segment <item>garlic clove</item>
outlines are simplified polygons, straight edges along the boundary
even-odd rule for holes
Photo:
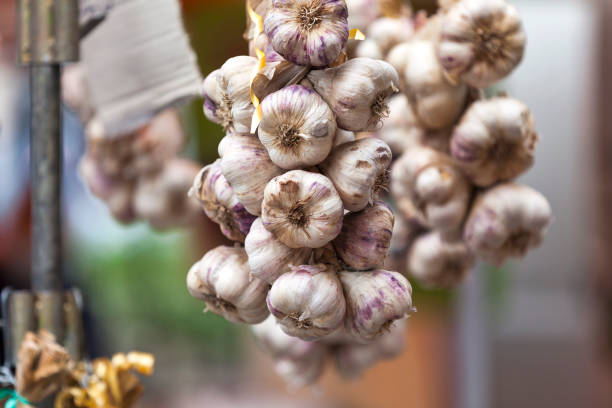
[[[387,255],[392,235],[394,220],[393,214],[389,206],[381,201],[377,201],[362,211],[345,215],[343,221],[342,231],[333,242],[334,247],[338,255],[348,267],[358,270],[366,270],[382,266]]]
[[[325,159],[331,150],[336,130],[336,122],[332,111],[323,99],[315,91],[300,85],[292,85],[271,94],[262,101],[262,118],[257,131],[260,140],[267,150],[272,161],[280,167],[290,169],[316,165]]]
[[[443,289],[452,288],[460,284],[468,275],[474,263],[474,259],[469,249],[463,241],[455,239],[448,240],[444,238],[440,232],[433,231],[417,238],[411,247],[408,257],[408,269],[411,276],[418,280],[420,284],[428,288]]]
[[[476,185],[482,187],[488,186],[500,181],[512,180],[531,167],[534,161],[534,152],[538,139],[534,124],[534,119],[528,107],[520,101],[506,97],[497,97],[487,100],[475,102],[466,112],[452,134],[451,145],[451,153],[463,172]]]
[[[268,316],[268,312],[265,299],[269,286],[266,282],[250,276],[246,252],[241,248],[237,247],[219,246],[207,252],[202,259],[191,268],[187,279],[188,289],[192,296],[205,301],[208,310],[225,318],[233,323],[247,323],[252,324],[261,322]]]
[[[352,272],[344,271],[339,273],[340,280],[343,286],[346,300],[347,314],[345,322],[345,327],[359,342],[364,343],[370,342],[383,335],[396,321],[405,318],[412,310],[412,287],[406,278],[398,272],[392,272],[384,270],[376,270],[364,272]]]
[[[277,239],[290,248],[320,248],[335,238],[339,233],[342,226],[343,208],[342,201],[331,181],[323,175],[300,170],[293,170],[271,180],[265,188],[262,210],[262,218],[265,228],[274,234]]]
[[[322,265],[302,265],[292,268],[290,272],[284,274],[277,278],[267,296],[267,304],[271,314],[275,316],[282,330],[290,336],[298,337],[304,340],[313,340],[327,335],[339,327],[343,321],[345,314],[346,306],[341,284],[335,272]]]
[[[445,77],[445,73],[436,56],[434,43],[426,41],[412,41],[404,48],[406,65],[403,74],[404,81],[403,89],[420,124],[427,129],[438,129],[445,128],[455,123],[464,109],[468,95],[468,87],[464,84],[453,84]]]
[[[283,173],[283,170],[272,162],[265,148],[256,137],[237,135],[227,135],[219,145],[219,152],[221,156],[221,167],[223,175],[231,186],[238,199],[244,206],[248,212],[254,215],[261,215],[265,187],[271,179]]]
[[[488,261],[500,265],[509,257],[523,257],[529,249],[537,247],[541,243],[546,232],[552,216],[550,205],[542,194],[529,187],[513,183],[504,183],[483,191],[476,198],[465,224],[463,237],[470,249],[477,255]]]
[[[194,179],[190,192],[201,205],[204,211],[208,217],[219,225],[222,233],[231,240],[235,241],[244,242],[247,235],[256,216],[250,214],[236,196],[233,189],[222,174],[221,161],[219,158],[213,163],[201,169]]]
[[[307,77],[313,84],[316,90],[329,105],[336,115],[338,126],[344,129],[354,131],[374,131],[389,113],[387,103],[387,99],[399,89],[399,81],[397,73],[391,65],[383,61],[366,58],[354,58],[337,67],[311,71]]]
[[[270,9],[264,21],[264,29],[273,48],[287,60],[299,65],[322,67],[331,64],[339,55],[348,39],[347,9],[344,0],[272,0]]]
[[[378,198],[381,192],[387,189],[388,179],[387,169],[391,162],[392,155],[390,149],[383,141],[376,138],[365,138],[343,144],[335,148],[324,162],[319,165],[321,172],[333,182],[347,210],[352,211],[359,211]]]
[[[458,78],[470,85],[479,88],[485,88],[504,78],[521,62],[524,52],[526,41],[526,37],[519,14],[516,8],[504,0],[464,0],[451,7],[443,18],[441,34],[438,49],[438,55],[442,65],[453,77]]]
[[[289,248],[281,242],[270,232],[264,227],[261,218],[257,218],[253,224],[245,240],[245,249],[248,255],[248,259],[251,275],[263,280],[271,284],[282,274],[289,271],[291,265],[300,265],[307,262],[312,252],[311,248]]]
[[[246,56],[238,56],[228,59],[219,69],[214,71],[206,77],[203,83],[204,112],[206,117],[210,120],[221,125],[227,132],[242,134],[249,134],[254,107],[251,102],[250,95],[251,74],[257,63],[257,58]]]

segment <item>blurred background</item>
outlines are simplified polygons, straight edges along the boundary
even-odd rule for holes
[[[247,329],[229,323],[213,314],[202,314],[202,304],[188,296],[184,284],[187,268],[209,248],[225,242],[215,225],[203,218],[193,229],[159,233],[144,224],[121,225],[109,215],[104,205],[87,191],[77,174],[77,164],[84,151],[83,129],[74,113],[64,112],[64,173],[63,196],[65,273],[69,286],[79,286],[84,294],[89,355],[93,357],[137,349],[157,355],[156,374],[144,380],[148,388],[138,407],[188,407],[208,405],[218,407],[448,407],[469,408],[492,407],[612,407],[612,159],[612,4],[609,0],[513,0],[523,17],[529,41],[523,64],[501,87],[530,106],[535,115],[540,136],[536,164],[521,180],[542,192],[551,202],[555,218],[545,243],[521,262],[509,263],[498,269],[481,264],[459,291],[447,292],[415,291],[414,300],[419,312],[411,317],[405,338],[406,352],[396,360],[380,363],[355,382],[344,383],[330,371],[315,388],[289,390],[274,373],[270,360],[258,350]],[[29,287],[28,96],[27,72],[14,64],[14,0],[0,0],[0,218],[0,285],[21,288]],[[184,21],[204,76],[231,56],[248,54],[242,35],[246,18],[243,0],[182,0]],[[181,109],[181,119],[190,140],[184,155],[205,164],[217,158],[216,146],[223,135],[220,127],[204,119],[199,99]],[[417,8],[433,9],[432,1],[413,1]]]

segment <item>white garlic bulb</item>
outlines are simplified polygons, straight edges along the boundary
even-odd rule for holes
[[[260,323],[249,326],[255,336],[258,343],[264,350],[268,354],[275,359],[282,358],[288,358],[296,360],[309,358],[315,349],[324,347],[320,342],[308,342],[292,336],[287,335],[280,327],[274,316],[270,315],[267,319]]]
[[[421,224],[407,219],[402,216],[398,216],[394,221],[393,232],[390,243],[388,255],[384,262],[384,269],[389,270],[393,270],[404,273],[406,266],[406,259],[407,253],[414,241],[424,230]]]
[[[346,209],[350,211],[359,211],[378,198],[381,192],[387,189],[388,179],[388,167],[391,162],[392,156],[390,148],[381,140],[376,138],[364,138],[337,146],[319,167],[322,173],[331,179],[343,202]]]
[[[261,322],[268,316],[268,312],[265,299],[269,286],[266,282],[250,276],[246,252],[241,248],[237,247],[219,246],[207,252],[202,259],[193,266],[188,273],[187,282],[189,292],[196,298],[206,302],[207,309],[235,323],[247,323],[252,324]]]
[[[287,60],[296,64],[317,67],[327,66],[336,60],[348,39],[349,33],[347,21],[347,8],[344,0],[272,0],[270,8],[264,22],[265,33],[274,49]]]
[[[470,249],[477,255],[488,261],[501,265],[507,257],[523,257],[529,249],[539,246],[543,239],[551,219],[551,206],[542,194],[529,187],[513,183],[503,183],[484,191],[477,196],[465,224],[463,237]]]
[[[138,218],[145,219],[154,227],[160,229],[187,225],[194,221],[201,212],[198,203],[190,199],[187,195],[193,180],[199,170],[199,166],[190,160],[178,158],[167,163],[161,172],[138,179],[133,198],[133,208]]]
[[[359,342],[366,343],[376,339],[385,333],[396,320],[404,319],[412,310],[412,287],[406,278],[399,273],[382,270],[363,272],[351,272],[345,271],[338,273],[343,286],[346,300],[347,316],[345,322],[345,327]]]
[[[410,147],[422,142],[426,131],[418,125],[417,120],[408,102],[407,97],[403,94],[397,94],[390,98],[389,105],[390,114],[383,127],[376,132],[376,136],[389,145],[394,156],[397,157]]]
[[[445,154],[424,146],[415,146],[407,151],[395,162],[391,171],[391,192],[399,209],[407,219],[414,218],[427,227],[448,232],[455,232],[460,228],[466,214],[471,199],[471,186],[465,178],[454,166],[450,157]]]
[[[372,22],[373,23],[380,15],[379,0],[346,0],[348,12],[348,27],[360,29],[364,33]]]
[[[534,151],[538,140],[538,136],[534,128],[534,119],[528,107],[520,101],[506,97],[497,97],[487,100],[480,101],[473,103],[463,116],[458,126],[454,129],[451,141],[451,153],[463,172],[476,185],[482,187],[491,185],[499,181],[505,181],[513,179],[528,169],[534,163]]]
[[[406,65],[403,74],[403,89],[417,118],[422,126],[428,129],[438,129],[448,127],[456,122],[465,106],[469,90],[465,84],[452,84],[446,77],[443,69],[435,53],[435,44],[425,41],[412,41],[404,48]]]
[[[194,179],[192,188],[190,191],[201,204],[204,211],[208,217],[219,225],[222,232],[229,240],[244,242],[246,234],[248,234],[252,224],[256,217],[248,212],[244,206],[238,199],[234,193],[233,189],[222,174],[221,163],[220,158],[213,163],[202,168]]]
[[[326,348],[322,347],[317,347],[312,349],[311,355],[307,358],[299,359],[283,358],[278,360],[275,364],[274,368],[277,374],[286,381],[289,386],[297,389],[305,387],[314,383],[319,379],[323,372],[325,367]]]
[[[307,77],[313,84],[316,90],[329,105],[336,115],[338,126],[344,129],[354,131],[368,131],[375,130],[384,118],[388,116],[387,99],[399,89],[399,81],[397,73],[393,67],[383,61],[366,58],[354,58],[336,67],[311,71]]]
[[[257,59],[249,56],[238,56],[229,59],[218,69],[209,74],[204,80],[202,89],[204,101],[204,113],[209,120],[219,124],[229,133],[250,134],[251,121],[254,109],[250,97],[250,91],[251,75],[257,63]]]
[[[383,51],[379,45],[375,40],[370,38],[365,39],[356,45],[354,53],[355,57],[363,57],[375,59],[380,60],[384,59],[384,55]]]
[[[472,86],[480,88],[488,87],[506,76],[519,64],[523,57],[526,41],[526,37],[519,14],[516,8],[504,0],[464,0],[450,8],[448,12],[443,18],[441,34],[438,49],[438,55],[442,65],[453,77],[458,78]]]
[[[271,179],[283,173],[283,170],[272,162],[265,148],[256,137],[237,135],[226,135],[219,145],[219,150],[223,175],[232,187],[237,198],[242,203],[249,213],[260,216],[265,187]]]
[[[389,206],[384,201],[377,201],[359,212],[351,213],[344,216],[342,230],[338,237],[332,242],[339,258],[349,267],[358,270],[366,270],[378,267],[382,267],[388,252],[392,235],[394,220],[393,214]]]
[[[374,42],[379,48],[381,57],[376,58],[382,58],[396,45],[410,37],[414,31],[414,27],[412,21],[408,18],[396,18],[385,17],[375,20],[368,28],[366,34],[366,40],[357,45],[356,54],[359,57],[369,55],[362,55],[363,51],[362,47],[369,41]]]
[[[342,228],[343,206],[342,201],[331,181],[323,175],[300,170],[293,170],[271,180],[265,188],[262,210],[262,218],[265,228],[273,233],[277,239],[291,248],[299,248],[303,247],[318,248],[323,246],[335,238]]]
[[[262,119],[259,125],[257,133],[261,142],[266,148],[272,161],[279,166],[285,169],[293,169],[318,164],[325,159],[331,150],[336,130],[336,123],[333,113],[327,104],[315,91],[300,85],[294,85],[284,88],[267,96],[261,104],[262,112]]]
[[[342,378],[349,379],[353,379],[358,377],[368,368],[382,360],[393,358],[401,354],[404,348],[404,344],[405,320],[400,320],[390,328],[389,332],[384,334],[373,342],[368,344],[356,344],[352,343],[342,344],[332,350],[337,370]]]
[[[251,275],[263,280],[271,284],[282,274],[289,271],[291,265],[298,265],[305,264],[308,260],[312,251],[310,248],[289,248],[281,242],[270,232],[264,227],[261,218],[257,218],[253,223],[250,230],[245,240],[245,250],[248,255],[248,259]]]
[[[302,265],[300,266],[292,267],[291,271],[282,275],[275,280],[267,296],[267,303],[270,313],[275,316],[282,330],[291,336],[298,337],[304,340],[313,340],[329,334],[340,326],[345,316],[346,306],[341,284],[334,270],[322,265]]]
[[[467,276],[473,264],[474,260],[470,251],[464,242],[459,239],[446,239],[438,232],[434,231],[423,235],[417,238],[412,245],[408,257],[408,270],[411,276],[417,280],[424,286],[430,288],[451,288],[456,286],[462,282]]]

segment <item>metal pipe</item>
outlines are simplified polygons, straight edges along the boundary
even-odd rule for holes
[[[33,64],[30,69],[31,87],[31,130],[30,149],[32,193],[32,287],[35,292],[44,291],[61,291],[63,286],[61,272],[61,233],[60,210],[61,176],[61,150],[60,64]]]

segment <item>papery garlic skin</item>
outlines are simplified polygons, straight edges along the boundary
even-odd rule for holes
[[[262,218],[265,228],[284,244],[291,248],[320,248],[335,238],[339,233],[342,227],[343,207],[342,201],[331,181],[323,175],[300,170],[293,170],[271,180],[265,188],[264,197],[262,205]]]
[[[374,340],[384,334],[387,329],[397,320],[405,318],[412,310],[412,287],[406,278],[401,273],[381,270],[363,272],[353,272],[345,271],[338,273],[343,286],[346,300],[347,314],[344,327],[361,343],[366,343]]]
[[[267,304],[271,314],[275,316],[282,330],[290,336],[298,337],[304,340],[312,340],[323,337],[338,328],[343,321],[346,309],[346,305],[340,282],[334,270],[322,265],[302,265],[293,268],[276,279],[267,296]]]
[[[355,133],[351,131],[349,131],[342,129],[338,128],[337,127],[336,132],[334,139],[333,146],[335,147],[345,143],[351,142],[355,140]]]
[[[357,378],[367,369],[382,360],[394,358],[403,352],[404,346],[405,319],[399,321],[391,327],[388,333],[383,334],[380,338],[369,344],[342,344],[333,350],[333,354],[337,370],[342,378],[349,379],[353,379]]]
[[[204,114],[210,120],[221,125],[227,133],[250,134],[251,121],[254,109],[250,97],[250,91],[251,75],[257,63],[257,58],[246,56],[239,56],[228,59],[219,69],[209,74],[203,82],[202,90],[204,101]]]
[[[201,205],[204,211],[208,217],[219,225],[222,232],[229,239],[235,241],[244,242],[246,234],[248,234],[252,224],[256,217],[248,212],[242,203],[241,204],[235,194],[233,189],[222,174],[221,162],[219,158],[215,162],[203,168],[194,179],[192,188],[190,191]]]
[[[246,253],[243,248],[223,246],[219,246],[207,252],[201,260],[194,265],[188,274],[187,282],[189,291],[193,296],[206,302],[207,309],[235,323],[247,323],[252,324],[261,322],[268,316],[268,312],[265,299],[269,286],[266,282],[250,276]]]
[[[342,231],[333,242],[334,247],[341,260],[349,267],[356,270],[366,270],[378,267],[382,267],[388,252],[392,235],[394,220],[393,214],[389,206],[384,201],[377,201],[359,212],[344,215]]]
[[[465,84],[452,84],[446,77],[443,69],[435,53],[435,44],[425,41],[412,41],[404,48],[405,68],[403,72],[403,89],[409,100],[412,108],[421,125],[428,129],[439,129],[447,127],[455,123],[459,117],[465,106],[469,90]]]
[[[321,172],[332,181],[341,198],[345,208],[350,211],[357,211],[361,210],[378,198],[382,191],[387,190],[388,178],[388,170],[392,157],[391,149],[382,140],[375,138],[365,138],[343,144],[335,148],[325,161],[320,164]]]
[[[474,258],[465,243],[460,239],[454,239],[446,240],[439,232],[433,231],[418,237],[412,245],[408,257],[408,273],[426,287],[438,289],[446,289],[456,287],[467,277],[474,262]]]
[[[267,96],[262,103],[262,119],[259,125],[257,133],[261,142],[266,148],[273,162],[284,169],[292,169],[316,165],[325,159],[331,150],[336,130],[336,123],[333,113],[327,104],[315,91],[300,85],[294,85],[284,88]]]
[[[147,221],[154,227],[160,229],[187,225],[194,221],[198,214],[201,214],[198,203],[190,199],[187,194],[191,187],[192,181],[199,170],[199,166],[190,160],[178,158],[167,163],[165,167],[158,173],[138,180],[134,193],[133,202],[134,211],[138,217]]]
[[[331,64],[339,55],[348,39],[347,8],[344,0],[272,0],[270,9],[264,21],[264,29],[273,48],[287,60],[299,65],[322,67]]]
[[[451,141],[451,153],[463,172],[476,185],[482,187],[488,186],[500,181],[512,180],[531,167],[534,161],[534,151],[539,137],[535,131],[534,118],[529,109],[523,102],[507,97],[497,97],[487,100],[475,102],[464,114],[458,126],[454,129]]]
[[[470,85],[479,88],[485,88],[497,82],[507,76],[522,60],[526,43],[526,37],[519,14],[516,8],[504,0],[464,0],[450,8],[448,12],[443,18],[441,34],[438,49],[438,55],[442,65],[453,77],[458,78]]]
[[[399,89],[399,81],[397,73],[391,65],[383,61],[366,58],[354,58],[337,67],[311,71],[307,77],[312,83],[315,89],[329,105],[336,115],[338,126],[344,129],[354,131],[372,131],[379,127],[382,119],[388,116],[387,99]]]
[[[529,187],[513,183],[503,183],[484,191],[477,196],[465,224],[463,237],[470,249],[477,255],[488,261],[500,265],[509,257],[523,257],[529,249],[537,247],[542,241],[552,216],[550,204],[542,194]]]
[[[441,230],[447,232],[456,232],[461,226],[466,214],[471,198],[471,186],[465,178],[454,165],[450,157],[433,149],[423,146],[415,146],[404,153],[394,164],[391,171],[391,191],[398,208],[407,219],[414,218],[426,227]]]
[[[232,187],[238,199],[250,213],[257,216],[261,215],[262,202],[264,197],[264,189],[270,180],[283,173],[283,170],[272,162],[265,148],[256,137],[237,135],[226,135],[219,145],[219,152],[221,156],[221,166],[223,175]]]
[[[282,274],[289,271],[291,265],[298,265],[305,264],[308,260],[312,251],[310,248],[291,248],[285,245],[263,226],[262,218],[257,218],[253,224],[245,240],[245,250],[248,255],[248,259],[251,275],[263,280],[271,284]]]

